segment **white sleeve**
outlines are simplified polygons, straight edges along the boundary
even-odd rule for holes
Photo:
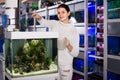
[[[73,57],[77,57],[79,53],[79,34],[77,30],[75,28],[75,31],[74,29],[72,33],[71,31],[72,35],[71,33],[71,38],[72,38],[70,42],[73,47],[73,50],[70,52],[69,52]]]
[[[50,27],[51,28],[55,26],[57,21],[55,20],[48,20],[41,18],[43,19],[37,22],[41,23],[39,24],[45,27]]]

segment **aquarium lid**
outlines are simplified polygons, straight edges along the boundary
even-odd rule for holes
[[[58,38],[58,32],[5,32],[5,38],[8,39],[40,39],[47,38],[45,39],[50,38]]]

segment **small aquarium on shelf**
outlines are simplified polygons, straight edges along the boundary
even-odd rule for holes
[[[120,80],[120,74],[116,74],[112,72],[108,71],[107,77],[108,75],[107,80]]]
[[[83,23],[84,21],[84,11],[82,10],[80,11],[75,11],[75,13],[72,13],[72,17],[74,17],[77,23]]]
[[[84,60],[81,58],[77,58],[76,56],[73,60],[73,67],[76,71],[77,70],[81,72],[84,72]],[[95,55],[95,51],[88,51],[88,72],[93,72],[93,69],[95,65],[94,64],[95,58],[89,57],[89,55]],[[84,51],[79,51],[82,52],[84,53]]]
[[[96,37],[96,26],[92,25],[89,25],[88,28],[88,47],[95,47],[96,45],[96,41],[95,43]]]
[[[50,15],[49,19],[52,20],[58,20],[58,18],[56,14],[54,15]]]
[[[109,36],[108,39],[108,54],[113,55],[120,56],[120,37],[116,36]]]
[[[84,47],[84,42],[85,38],[84,40],[84,35],[79,35],[79,47]]]
[[[6,63],[6,67],[5,69],[8,74],[12,77],[19,77],[28,76],[39,75],[46,74],[57,73],[58,66],[57,65],[57,38],[58,36],[56,32],[7,32],[5,35],[5,48],[6,60],[5,65]]]
[[[96,28],[95,30],[96,26],[92,25],[91,25],[89,26],[88,27],[88,47],[95,47],[96,45],[96,41],[95,43],[96,37]],[[84,34],[80,34],[79,37],[79,47],[84,47],[85,42],[85,38]]]

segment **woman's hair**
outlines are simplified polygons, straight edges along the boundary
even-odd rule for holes
[[[59,8],[63,8],[68,12],[70,12],[70,7],[69,9],[68,5],[64,4],[60,4],[57,8],[58,9]],[[69,20],[71,17],[71,13],[69,16]]]

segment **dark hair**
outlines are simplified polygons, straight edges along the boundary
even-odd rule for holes
[[[63,8],[68,12],[70,12],[70,7],[69,9],[68,5],[64,4],[60,4],[57,8],[58,9],[59,8]],[[69,20],[71,17],[71,13],[69,16]]]

